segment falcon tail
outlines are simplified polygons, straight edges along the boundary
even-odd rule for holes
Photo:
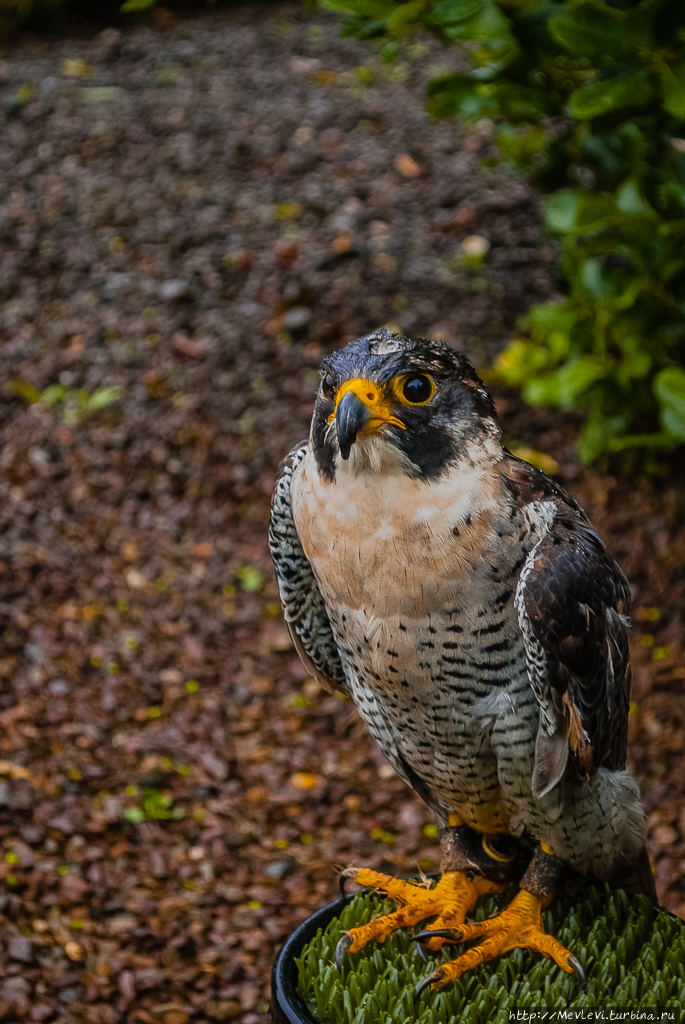
[[[611,887],[624,890],[630,895],[641,894],[646,896],[654,906],[658,906],[658,899],[653,871],[651,866],[646,848],[644,846],[641,853],[635,861],[627,867],[616,870],[612,876],[604,879]]]

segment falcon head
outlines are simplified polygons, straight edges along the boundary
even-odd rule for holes
[[[399,472],[415,478],[434,479],[462,460],[471,461],[484,449],[501,454],[499,432],[492,400],[467,358],[441,342],[403,337],[383,328],[354,341],[325,359],[321,368],[321,381],[312,421],[311,444],[320,475],[332,482],[341,468],[353,472]]]

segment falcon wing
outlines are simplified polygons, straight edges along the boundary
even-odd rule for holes
[[[533,796],[540,799],[558,783],[568,766],[580,779],[590,779],[600,766],[621,770],[626,764],[627,726],[631,675],[630,671],[627,615],[631,602],[627,580],[583,515],[557,499],[557,513],[548,534],[533,548],[522,570],[516,594],[516,605],[525,643],[530,681],[541,708],[532,785]]]
[[[308,442],[304,441],[294,447],[280,465],[273,496],[269,529],[269,541],[285,620],[297,652],[308,671],[325,687],[347,692],[343,667],[322,597],[310,564],[304,553],[293,518],[290,491],[293,475],[306,454]]]

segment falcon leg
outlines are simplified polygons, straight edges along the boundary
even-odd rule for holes
[[[336,962],[340,967],[347,952],[356,953],[374,938],[381,943],[394,931],[403,927],[411,926],[437,914],[435,921],[428,926],[429,931],[458,927],[464,923],[468,914],[482,896],[500,893],[504,890],[506,881],[514,867],[515,855],[498,857],[494,849],[490,855],[484,850],[481,837],[465,826],[441,830],[442,862],[443,873],[435,888],[431,889],[368,869],[347,868],[345,874],[357,883],[384,892],[398,902],[399,908],[393,913],[381,916],[361,927],[352,929],[342,937],[336,950]],[[444,940],[442,936],[432,937],[424,932],[426,944],[430,949],[439,950]]]
[[[431,916],[438,915],[437,919],[429,928],[452,928],[464,922],[467,914],[481,896],[501,892],[504,887],[481,877],[470,880],[464,872],[458,871],[444,873],[434,889],[429,889],[368,869],[347,869],[356,883],[382,891],[396,900],[401,905],[397,911],[374,919],[366,925],[352,929],[342,937],[336,950],[336,963],[340,967],[346,952],[357,953],[373,938],[383,943],[388,935],[400,928],[414,925]],[[431,943],[443,944],[441,939],[430,939]]]
[[[536,851],[530,864],[520,883],[521,889],[508,907],[500,914],[481,922],[460,924],[454,930],[452,941],[459,943],[482,937],[483,942],[469,950],[457,959],[441,965],[425,978],[417,990],[417,995],[429,985],[435,990],[442,989],[465,972],[515,948],[529,948],[555,961],[558,966],[568,973],[576,973],[584,980],[582,968],[576,958],[555,939],[544,932],[542,924],[542,910],[551,902],[554,885],[563,867],[563,862],[557,858],[542,844]],[[429,937],[426,932],[416,938]]]

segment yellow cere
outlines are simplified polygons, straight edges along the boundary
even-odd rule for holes
[[[384,395],[382,389],[374,382],[363,379],[354,379],[344,383],[337,392],[335,410],[328,418],[328,422],[332,422],[335,418],[339,404],[345,394],[351,391],[357,396],[372,413],[368,426],[370,428],[379,423],[388,423],[406,429],[405,425],[398,418],[393,416],[387,404],[384,403]]]

